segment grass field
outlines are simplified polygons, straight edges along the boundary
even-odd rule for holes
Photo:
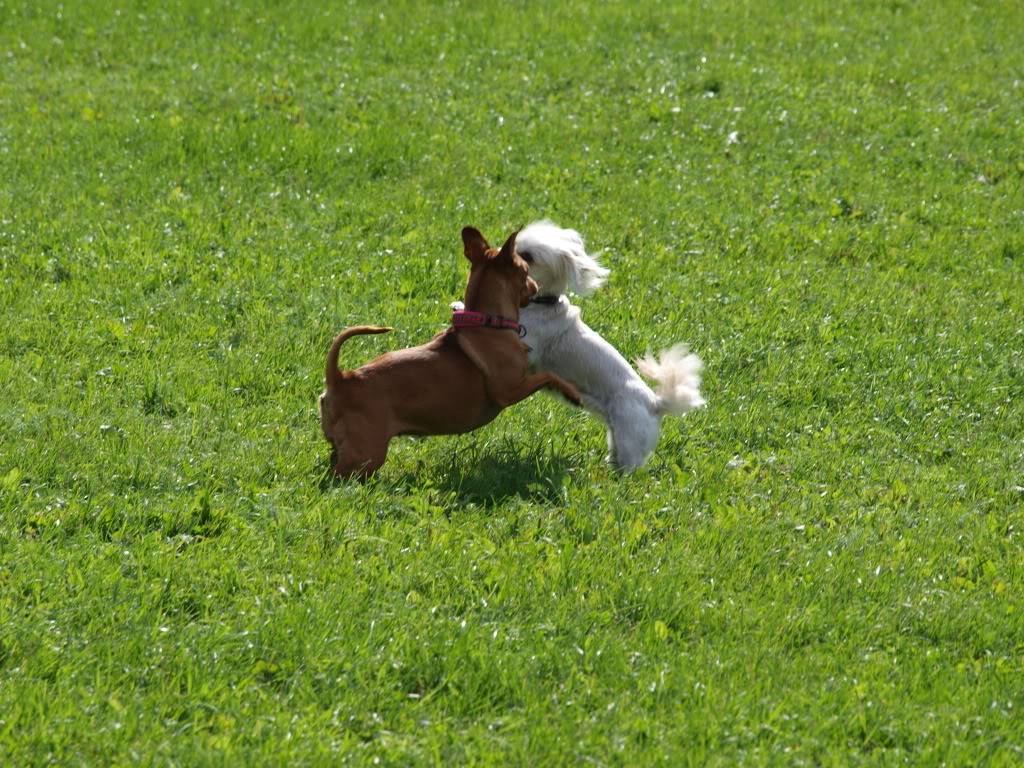
[[[1019,765],[1024,754],[1024,7],[1019,2],[442,3],[0,2],[0,765],[528,764],[533,765]],[[384,470],[368,485],[331,483],[315,408],[327,344],[345,324],[387,323],[396,333],[351,342],[342,358],[350,368],[387,349],[420,343],[445,326],[466,274],[458,230],[471,223],[495,241],[540,216],[580,229],[613,272],[607,289],[582,303],[585,319],[630,357],[684,340],[706,360],[706,410],[666,423],[650,467],[624,479],[607,470],[602,425],[551,397],[536,396],[471,436],[397,441]]]

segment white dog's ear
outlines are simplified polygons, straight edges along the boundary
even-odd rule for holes
[[[568,271],[569,283],[574,293],[581,296],[589,296],[604,284],[611,271],[602,266],[592,257],[588,255],[581,248],[567,253],[565,261]]]

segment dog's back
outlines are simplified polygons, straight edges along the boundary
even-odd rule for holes
[[[454,330],[447,330],[423,345],[388,352],[353,370],[339,371],[336,379],[329,380],[321,409],[326,407],[336,420],[349,423],[370,418],[376,424],[386,424],[391,434],[456,434],[472,430],[491,421],[500,410],[487,399],[483,374],[458,347]]]
[[[600,414],[606,414],[616,397],[626,390],[632,392],[632,397],[642,400],[653,413],[657,407],[657,397],[618,350],[582,320],[580,310],[563,296],[558,304],[550,305],[532,305],[522,310],[521,319],[527,331],[524,341],[530,349],[529,357],[531,365],[538,370],[548,370],[575,384],[580,390],[587,408]]]

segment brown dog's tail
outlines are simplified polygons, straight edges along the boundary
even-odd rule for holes
[[[338,360],[340,349],[343,343],[352,336],[368,334],[379,334],[388,332],[393,329],[389,327],[363,326],[354,326],[346,329],[338,335],[332,344],[327,355],[325,375],[325,381],[327,389],[333,389],[341,383],[341,374],[338,367]]]

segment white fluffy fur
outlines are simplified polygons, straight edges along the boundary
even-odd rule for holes
[[[549,220],[541,220],[528,225],[517,234],[516,249],[520,255],[528,254],[530,258],[530,276],[537,282],[542,294],[561,295],[571,291],[580,296],[589,296],[604,283],[609,271],[586,253],[581,235],[575,230],[559,228]]]
[[[569,290],[587,296],[603,284],[609,272],[585,252],[581,236],[575,230],[559,228],[547,220],[527,225],[517,236],[516,249],[530,264],[530,274],[539,286],[539,295],[559,295],[558,303],[550,305],[532,303],[520,312],[520,321],[526,330],[525,343],[530,347],[529,360],[536,369],[550,371],[573,383],[581,393],[586,408],[601,417],[608,427],[609,461],[617,468],[628,472],[643,465],[658,442],[662,415],[681,414],[705,404],[700,392],[701,360],[680,344],[664,351],[658,359],[650,355],[636,362],[641,372],[657,384],[653,392],[614,347],[582,321],[579,309],[564,295]]]

